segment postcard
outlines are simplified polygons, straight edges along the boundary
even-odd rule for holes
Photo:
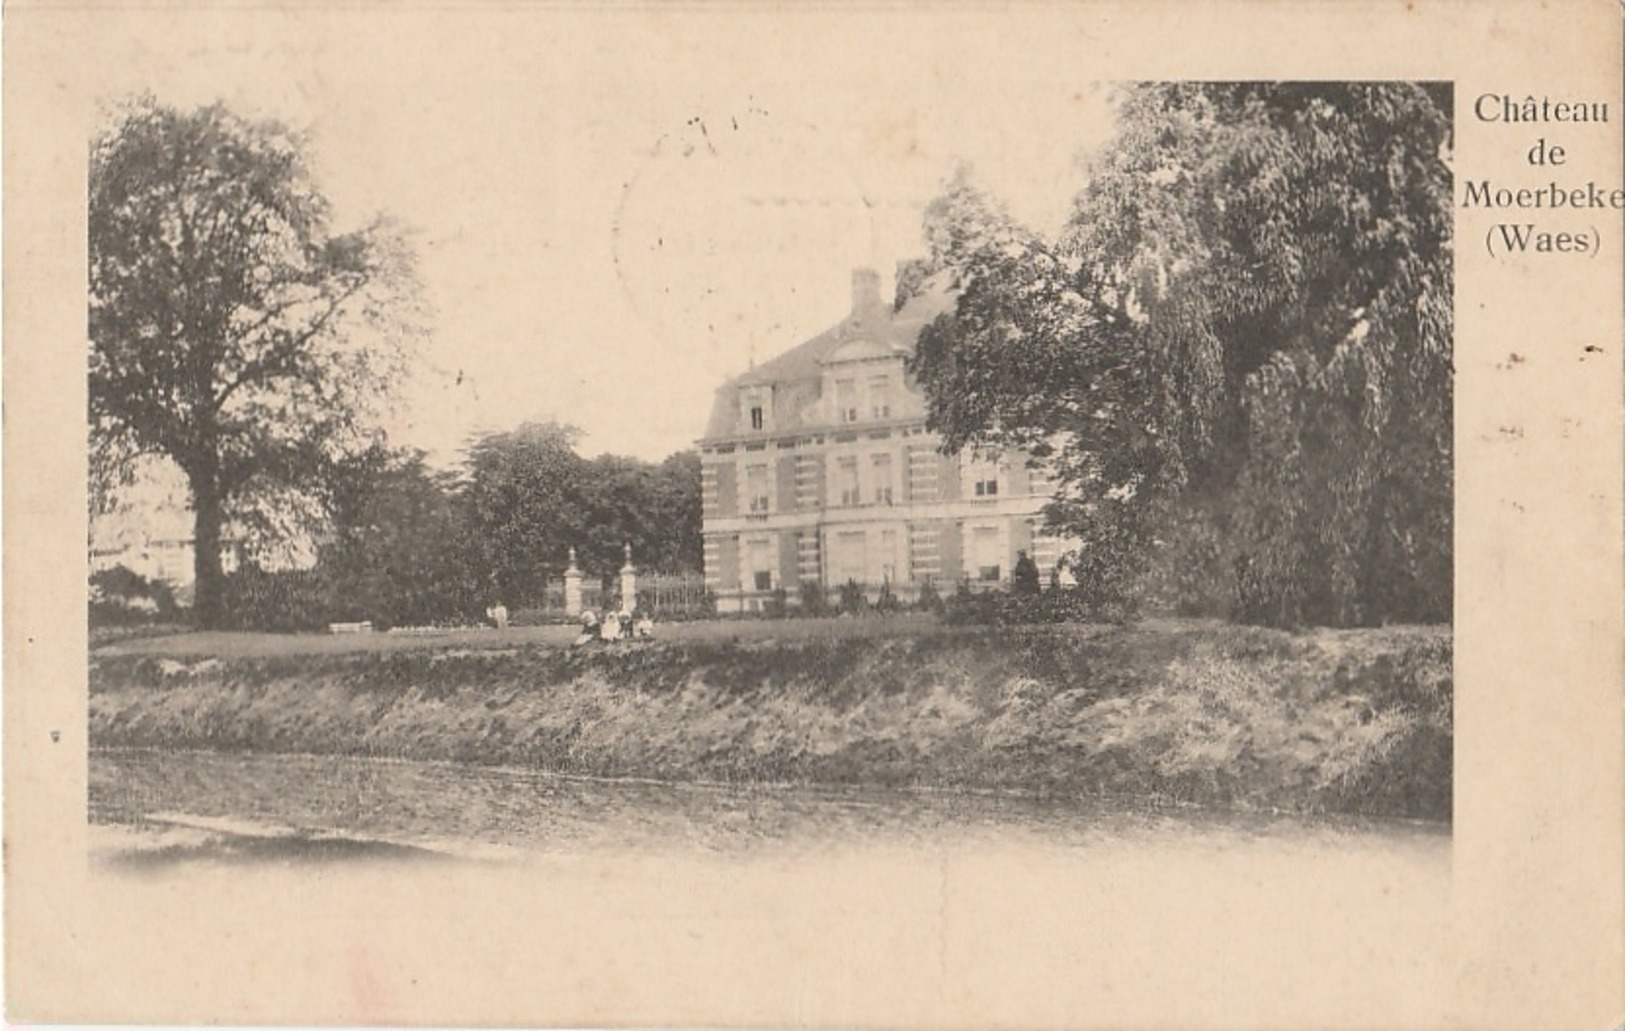
[[[1625,1017],[1625,332],[1622,11],[1613,3],[769,4],[62,4],[32,0],[7,9],[4,154],[6,1016],[24,1023],[752,1027],[1618,1026]]]

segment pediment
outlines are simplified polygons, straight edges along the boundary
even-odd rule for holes
[[[826,364],[832,364],[890,357],[894,354],[891,347],[881,342],[867,338],[859,338],[844,343],[834,350],[826,360]]]

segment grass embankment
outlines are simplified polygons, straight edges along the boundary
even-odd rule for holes
[[[913,785],[1135,796],[1149,801],[1448,820],[1450,814],[1452,691],[1449,628],[1398,628],[1304,634],[1205,624],[921,633],[907,636],[673,640],[577,651],[536,643],[480,648],[452,646],[284,655],[94,654],[91,663],[91,744],[347,754],[521,765],[577,774],[671,779]]]

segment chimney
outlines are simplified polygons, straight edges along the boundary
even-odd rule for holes
[[[852,315],[856,317],[881,305],[880,286],[880,277],[878,272],[870,268],[856,268],[852,274]]]

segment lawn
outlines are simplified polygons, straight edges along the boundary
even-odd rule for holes
[[[126,637],[98,645],[93,635],[92,652],[98,656],[138,655],[243,658],[395,651],[431,648],[456,649],[507,649],[533,645],[568,646],[578,632],[571,624],[507,628],[473,627],[430,632],[351,634],[283,634],[187,631]],[[943,627],[934,616],[917,613],[853,618],[783,619],[724,619],[657,625],[658,641],[709,642],[828,639],[909,636],[955,632],[959,628]]]

